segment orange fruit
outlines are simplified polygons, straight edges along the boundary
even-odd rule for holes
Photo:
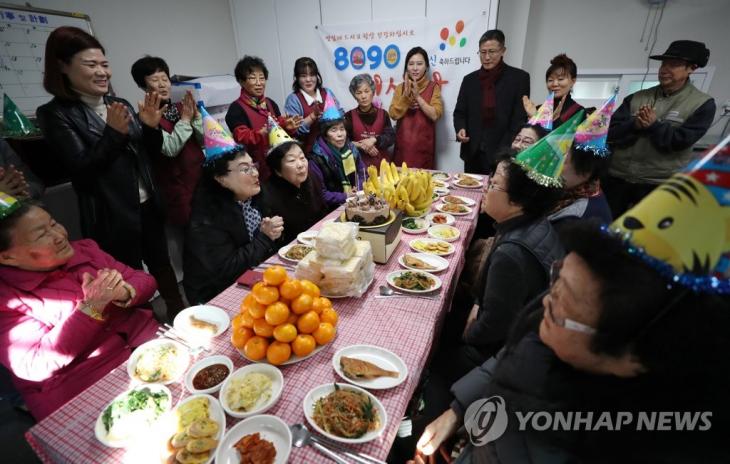
[[[299,334],[291,344],[291,347],[295,355],[302,357],[308,355],[315,349],[316,345],[316,341],[313,336],[304,334]]]
[[[245,327],[240,327],[237,329],[232,331],[231,336],[231,341],[233,346],[240,349],[244,347],[249,340],[254,337],[254,333],[252,329]]]
[[[251,328],[253,328],[254,319],[248,311],[245,312],[238,315],[240,316],[236,316],[241,318],[241,320],[240,324],[244,327]]]
[[[260,360],[264,358],[266,354],[269,344],[268,340],[262,337],[258,336],[253,336],[246,342],[244,348],[243,348],[245,356],[252,360]]]
[[[313,298],[320,297],[320,290],[318,286],[312,282],[308,280],[301,280],[302,292],[308,294]]]
[[[272,286],[278,286],[287,280],[287,274],[285,268],[279,265],[275,265],[268,268],[264,271],[263,276],[263,280],[267,285]]]
[[[328,323],[332,325],[332,326],[336,326],[338,321],[339,317],[336,311],[332,308],[325,308],[320,315],[320,321]]]
[[[249,293],[244,299],[241,305],[241,312],[248,311],[252,317],[252,318],[257,319],[264,317],[266,306],[261,304],[257,302],[253,294],[254,293]]]
[[[291,356],[291,348],[289,343],[285,343],[277,341],[273,341],[269,346],[266,352],[266,357],[269,362],[274,365],[279,365],[287,361]]]
[[[243,314],[237,314],[231,321],[231,327],[233,332],[239,328],[244,326],[243,321],[243,317],[242,319]]]
[[[253,289],[252,292],[256,301],[261,304],[267,306],[276,302],[279,298],[279,292],[277,287],[263,285]]]
[[[300,281],[296,279],[291,279],[282,283],[279,287],[280,295],[284,298],[291,300],[295,299],[297,297],[301,294],[303,289]]]
[[[318,328],[320,321],[319,316],[314,311],[310,311],[300,316],[297,322],[297,328],[300,333],[309,334],[313,332]]]
[[[313,301],[312,309],[319,314],[321,314],[323,310],[328,308],[332,308],[332,304],[331,300],[325,297],[315,297]]]
[[[313,298],[308,294],[301,294],[296,298],[292,301],[291,306],[292,311],[296,314],[303,314],[311,310],[313,305]]]
[[[266,308],[265,318],[266,322],[274,326],[285,323],[290,313],[289,309],[283,302],[277,302],[270,305]]]
[[[312,334],[318,344],[321,345],[328,343],[334,339],[336,332],[336,330],[333,325],[329,323],[324,322],[319,324],[317,329]]]
[[[253,326],[253,330],[255,334],[263,337],[271,337],[273,334],[274,327],[267,323],[265,319],[255,319]]]
[[[288,318],[287,319],[287,323],[293,324],[295,325],[298,319],[298,315],[292,312],[290,312],[290,314]]]
[[[296,338],[297,334],[297,330],[293,323],[285,323],[275,327],[273,334],[274,338],[278,341],[286,343],[292,342]]]

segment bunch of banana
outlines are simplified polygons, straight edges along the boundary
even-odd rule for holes
[[[432,201],[433,185],[430,173],[425,171],[410,170],[404,161],[399,173],[394,163],[388,163],[383,159],[380,166],[380,173],[373,165],[368,168],[369,177],[364,186],[365,194],[374,194],[383,199],[393,208],[400,209],[410,216],[419,216],[425,213],[430,207]]]

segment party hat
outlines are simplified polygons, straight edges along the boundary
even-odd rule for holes
[[[613,222],[611,229],[621,235],[630,251],[670,280],[697,291],[730,294],[730,157],[730,135],[697,161],[690,164],[683,172],[675,174],[655,189],[639,203]]]
[[[538,110],[528,121],[528,125],[538,125],[542,127],[547,131],[551,131],[553,126],[553,115],[554,97],[554,93],[551,91],[544,103],[540,106]]]
[[[0,220],[5,218],[10,215],[16,210],[20,207],[21,203],[14,197],[4,192],[0,191]]]
[[[18,108],[17,106],[7,94],[4,94],[3,101],[3,123],[4,127],[3,131],[4,135],[13,136],[26,136],[40,132]]]
[[[589,151],[597,156],[606,157],[611,153],[607,146],[607,137],[610,120],[615,108],[618,89],[617,87],[613,93],[600,109],[594,112],[585,119],[577,128],[575,138],[575,147],[584,151]]]
[[[319,119],[322,121],[332,121],[336,120],[343,119],[343,115],[341,110],[339,109],[332,96],[329,92],[327,92],[324,103],[323,112]]]
[[[530,178],[538,184],[548,187],[562,187],[561,174],[563,170],[565,158],[573,142],[576,127],[583,117],[584,111],[580,110],[566,122],[531,146],[519,153],[515,158],[514,162],[522,167]]]
[[[236,143],[228,131],[223,128],[207,111],[202,104],[198,106],[201,114],[204,133],[204,145],[205,163],[209,163],[222,156],[228,153],[244,150],[244,147]]]
[[[269,128],[269,153],[271,153],[275,148],[283,143],[288,142],[298,142],[290,136],[269,114],[267,123]]]

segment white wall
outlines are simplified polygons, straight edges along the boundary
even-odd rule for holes
[[[142,96],[131,77],[130,70],[134,61],[146,54],[162,57],[166,60],[173,74],[191,75],[232,74],[236,59],[236,53],[229,5],[226,0],[151,0],[39,0],[31,2],[34,7],[73,12],[80,12],[90,16],[95,35],[106,49],[112,70],[112,85],[117,95],[134,103]]]
[[[644,0],[502,0],[496,25],[504,29],[508,42],[508,59],[510,45],[524,36],[524,53],[522,67],[531,74],[531,93],[533,101],[542,101],[547,93],[544,83],[544,73],[552,57],[564,51],[574,60],[580,69],[617,68],[645,68],[648,51],[644,51],[645,43],[639,42],[648,11],[648,1]],[[666,5],[653,54],[662,54],[672,40],[689,39],[705,42],[711,52],[709,64],[716,67],[709,93],[715,98],[719,113],[724,102],[730,99],[730,63],[727,52],[730,47],[730,37],[727,33],[727,22],[730,17],[730,0],[669,0]],[[724,123],[720,122],[710,130],[708,140],[715,143]],[[524,17],[525,9],[529,9],[528,22],[518,21],[515,17]],[[652,67],[658,67],[659,62],[652,61]]]

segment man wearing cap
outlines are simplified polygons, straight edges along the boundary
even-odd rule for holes
[[[673,41],[664,54],[649,57],[662,62],[658,72],[659,85],[627,96],[611,119],[607,140],[613,149],[613,158],[608,176],[603,180],[602,184],[614,217],[618,217],[630,207],[637,203],[657,185],[687,165],[692,155],[692,147],[707,131],[711,125],[716,109],[714,99],[696,88],[690,81],[690,76],[697,68],[706,66],[710,53],[704,43],[688,40]]]

